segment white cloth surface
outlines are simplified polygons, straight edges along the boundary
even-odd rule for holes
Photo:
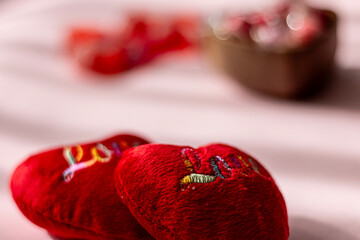
[[[65,0],[0,1],[0,148],[1,152],[0,169],[0,239],[49,239],[45,232],[31,223],[19,212],[11,198],[9,179],[14,168],[29,154],[51,147],[93,140],[124,131],[138,133],[157,142],[198,146],[212,142],[223,142],[241,148],[259,159],[272,173],[286,199],[290,221],[291,239],[302,240],[324,239],[329,240],[360,239],[360,33],[360,1],[313,0],[314,4],[331,8],[340,14],[339,43],[337,58],[340,70],[336,79],[330,88],[314,99],[306,101],[284,101],[261,96],[245,89],[211,68],[204,57],[190,52],[182,55],[171,54],[148,65],[104,81],[97,81],[101,77],[80,71],[65,55],[61,48],[66,29],[73,23],[90,22],[100,25],[111,25],[119,19],[123,10],[140,6],[146,9],[168,11],[198,11],[207,12],[232,6],[255,7],[262,1],[165,1]]]

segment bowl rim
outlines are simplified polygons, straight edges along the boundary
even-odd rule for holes
[[[211,38],[218,41],[219,43],[229,45],[230,47],[237,48],[264,53],[278,55],[285,55],[297,53],[302,53],[310,51],[314,48],[321,44],[329,38],[334,34],[336,34],[338,21],[338,16],[334,11],[326,9],[317,9],[329,16],[330,20],[322,34],[316,38],[311,41],[310,43],[303,46],[293,48],[273,49],[267,49],[260,46],[252,41],[250,42],[242,41],[234,36],[232,36],[228,39],[220,39],[214,35],[214,34],[209,25],[209,32],[207,36],[204,36],[204,38]]]

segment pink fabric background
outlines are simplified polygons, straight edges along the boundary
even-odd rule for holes
[[[100,77],[81,72],[70,62],[61,50],[62,38],[68,26],[75,22],[91,22],[102,26],[120,20],[123,9],[142,7],[164,11],[187,10],[206,12],[235,5],[252,9],[263,1],[190,1],[167,1],[63,0],[9,0],[0,2],[0,228],[0,239],[49,239],[45,232],[33,225],[22,216],[11,199],[8,182],[12,169],[29,154],[49,147],[101,138],[123,131],[139,133],[157,142],[198,146],[211,142],[224,142],[245,150],[261,161],[272,173],[284,195],[288,205],[291,239],[304,240],[327,239],[360,239],[360,31],[360,1],[312,0],[315,5],[331,7],[340,14],[339,46],[337,57],[340,68],[337,79],[329,89],[315,99],[304,102],[288,102],[260,96],[242,88],[211,68],[204,57],[196,54],[170,55],[140,69],[115,77],[114,81],[103,82],[94,80]]]

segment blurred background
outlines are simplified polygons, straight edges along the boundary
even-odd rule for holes
[[[191,14],[203,17],[213,13],[229,9],[243,11],[260,11],[277,1],[258,0],[254,1],[216,0],[199,1],[120,0],[0,0],[0,148],[2,153],[0,163],[0,239],[49,239],[46,232],[30,223],[19,211],[12,200],[9,188],[9,179],[14,168],[28,155],[47,148],[99,139],[121,132],[140,134],[154,142],[198,146],[213,142],[223,142],[245,150],[262,162],[272,173],[287,202],[290,224],[291,239],[305,240],[322,239],[360,239],[360,16],[360,1],[308,0],[309,4],[321,8],[331,9],[338,14],[338,43],[336,55],[337,69],[334,79],[325,89],[314,96],[303,100],[288,100],[264,95],[248,89],[213,67],[208,58],[199,50],[187,50],[169,53],[130,71],[106,76],[82,69],[67,53],[65,43],[70,29],[75,25],[84,25],[107,29],[114,29],[128,11],[140,11],[155,14]]]

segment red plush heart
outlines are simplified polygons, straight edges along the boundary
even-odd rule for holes
[[[115,184],[119,195],[143,227],[157,239],[223,239],[250,240],[254,239],[271,240],[286,240],[289,235],[287,214],[285,202],[276,184],[265,168],[253,158],[241,151],[229,146],[220,144],[210,145],[194,149],[190,147],[149,144],[126,151],[115,172]]]
[[[153,239],[136,221],[117,195],[113,179],[114,171],[122,155],[123,151],[134,146],[148,143],[147,141],[138,137],[129,135],[119,135],[101,141],[80,145],[55,149],[31,156],[18,167],[13,174],[11,181],[11,188],[14,200],[24,215],[32,222],[45,229],[51,234],[60,238],[85,239]]]

